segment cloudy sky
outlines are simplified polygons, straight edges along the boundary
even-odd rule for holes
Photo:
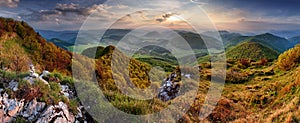
[[[78,30],[86,20],[86,19],[95,20],[94,23],[89,23],[90,29],[94,29],[104,27],[104,25],[111,25],[115,28],[136,28],[143,25],[158,25],[178,29],[186,29],[191,28],[190,24],[198,20],[197,23],[200,23],[204,25],[210,21],[220,30],[239,31],[252,32],[257,31],[280,30],[300,30],[300,3],[295,0],[113,0],[109,1],[103,0],[0,0],[0,16],[12,18],[25,21],[27,22],[36,29],[55,30]]]

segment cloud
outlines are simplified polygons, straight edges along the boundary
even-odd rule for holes
[[[78,4],[70,3],[72,4],[57,4],[55,8],[56,11],[59,11],[63,13],[64,15],[68,13],[75,13],[79,15],[87,16],[93,13],[94,12],[100,12],[101,14],[106,13],[108,13],[108,9],[112,8],[112,6],[110,6],[102,4],[95,4],[89,7],[82,7]],[[117,6],[120,8],[124,8],[127,6]]]
[[[230,30],[234,31],[238,31],[259,32],[273,30],[297,30],[300,28],[300,24],[294,23],[285,22],[281,21],[282,22],[275,22],[260,20],[253,20],[241,19],[236,22],[232,22],[218,23],[216,25],[219,29]]]
[[[83,21],[86,17],[95,12],[98,13],[93,16],[95,16],[107,18],[114,14],[111,12],[107,10],[113,7],[111,6],[100,4],[99,5],[95,4],[91,6],[87,7],[82,7],[78,4],[70,3],[72,4],[62,4],[58,3],[53,9],[43,10],[34,10],[30,9],[31,12],[28,14],[20,14],[20,16],[26,20],[38,22],[39,21],[56,21],[57,23],[57,18],[60,22],[63,21]],[[120,6],[123,8],[124,8],[124,6]]]
[[[174,15],[176,15],[176,13],[167,13],[161,16],[161,17],[156,19],[156,21],[161,23],[165,21],[169,18]]]
[[[1,0],[0,2],[0,6],[8,7],[13,8],[14,8],[18,7],[18,3],[19,5],[20,0]]]

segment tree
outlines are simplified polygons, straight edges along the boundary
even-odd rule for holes
[[[17,76],[18,76],[21,71],[23,71],[28,70],[30,61],[29,57],[26,54],[23,48],[21,47],[17,44],[12,42],[13,41],[5,41],[5,42],[1,44],[0,56],[0,60],[2,69],[6,67],[15,72],[16,72]]]
[[[300,44],[299,44],[294,47],[295,48],[290,49],[279,56],[277,64],[278,65],[280,69],[285,70],[290,70],[295,67],[299,62],[300,64]]]

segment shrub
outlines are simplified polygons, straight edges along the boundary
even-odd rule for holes
[[[268,60],[265,58],[264,58],[260,60],[259,64],[263,66],[267,65],[268,64]]]
[[[286,70],[286,71],[291,69],[295,67],[299,62],[300,64],[300,44],[297,45],[293,48],[285,52],[279,56],[277,64],[280,69],[282,70]]]
[[[74,86],[74,81],[72,77],[66,76],[65,78],[64,76],[60,83],[64,85],[68,85],[72,88],[74,88],[75,84]]]
[[[77,108],[79,104],[79,100],[77,99],[73,99],[69,101],[68,104],[69,109],[73,114],[77,114],[78,110],[77,112]]]
[[[243,83],[249,80],[249,78],[248,74],[239,72],[233,70],[229,70],[226,74],[226,82],[232,83],[236,84]]]
[[[247,59],[240,59],[239,62],[239,67],[244,68],[250,67],[249,66],[251,62],[251,60]]]
[[[211,66],[211,63],[209,62],[205,62],[207,63],[201,63],[201,67],[204,68],[209,68],[210,70]]]

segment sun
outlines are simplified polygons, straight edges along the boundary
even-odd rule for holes
[[[181,21],[181,19],[177,16],[173,16],[175,15],[171,16],[167,19],[170,23],[171,22]]]

